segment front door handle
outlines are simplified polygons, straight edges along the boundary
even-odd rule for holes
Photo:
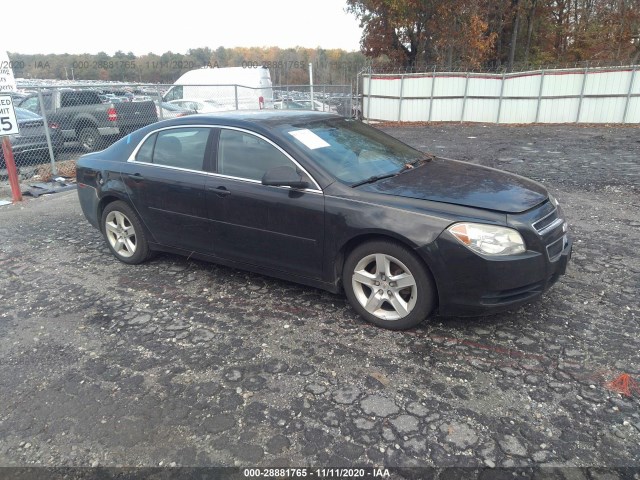
[[[224,197],[230,195],[231,193],[230,191],[226,189],[227,188],[223,186],[215,187],[211,186],[206,189],[221,197]]]

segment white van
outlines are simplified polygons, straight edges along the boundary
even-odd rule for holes
[[[212,100],[231,109],[249,109],[272,108],[273,102],[273,95],[272,84],[269,69],[262,67],[256,68],[246,67],[204,68],[188,71],[179,78],[163,97],[164,102],[175,100]]]

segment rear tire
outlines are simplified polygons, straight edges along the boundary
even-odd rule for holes
[[[103,140],[97,128],[93,127],[85,127],[80,130],[78,137],[78,141],[83,151],[88,152],[92,152],[101,149],[103,144]]]
[[[436,289],[430,273],[420,259],[407,248],[395,242],[384,240],[378,240],[365,243],[355,248],[348,256],[343,269],[343,282],[346,295],[353,308],[366,320],[380,327],[392,330],[404,330],[417,326],[433,312],[436,302]]]
[[[106,206],[101,217],[101,227],[108,246],[111,251],[116,258],[121,261],[128,264],[138,264],[143,262],[149,258],[151,253],[143,226],[139,217],[129,205],[122,201],[114,201]]]

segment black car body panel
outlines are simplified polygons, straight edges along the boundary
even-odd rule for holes
[[[410,169],[401,175],[379,181],[373,184],[363,185],[362,189],[383,194],[421,199],[513,213],[525,212],[547,199],[547,192],[540,184],[519,176],[491,168],[449,159],[436,158],[417,168]]]
[[[272,111],[242,112],[188,116],[164,121],[135,131],[103,151],[83,156],[78,162],[78,193],[83,212],[93,226],[100,228],[100,215],[106,203],[119,198],[134,206],[145,226],[153,249],[188,255],[337,292],[341,290],[342,265],[349,250],[366,239],[390,238],[414,250],[428,267],[437,286],[440,313],[448,315],[477,314],[511,308],[540,296],[564,272],[572,248],[563,215],[541,185],[517,176],[466,163],[437,158],[394,177],[353,188],[332,176],[324,167],[313,162],[307,152],[286,135],[288,126],[306,125],[318,120],[337,119],[335,115],[313,112]],[[216,146],[221,128],[247,132],[275,143],[304,169],[313,180],[307,189],[267,186],[255,181],[218,174]],[[131,161],[137,147],[154,132],[188,126],[212,128],[202,171],[184,170]],[[455,239],[446,228],[460,221],[515,228],[526,242],[526,251],[517,255],[492,257],[475,253]]]

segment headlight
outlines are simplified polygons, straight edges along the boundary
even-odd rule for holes
[[[449,227],[448,230],[458,240],[470,249],[478,253],[489,255],[512,255],[522,253],[526,251],[525,243],[521,235],[516,230],[509,228],[484,224],[470,223],[458,223]]]
[[[553,195],[549,194],[549,201],[551,202],[554,207],[558,207],[559,203],[557,199]]]

